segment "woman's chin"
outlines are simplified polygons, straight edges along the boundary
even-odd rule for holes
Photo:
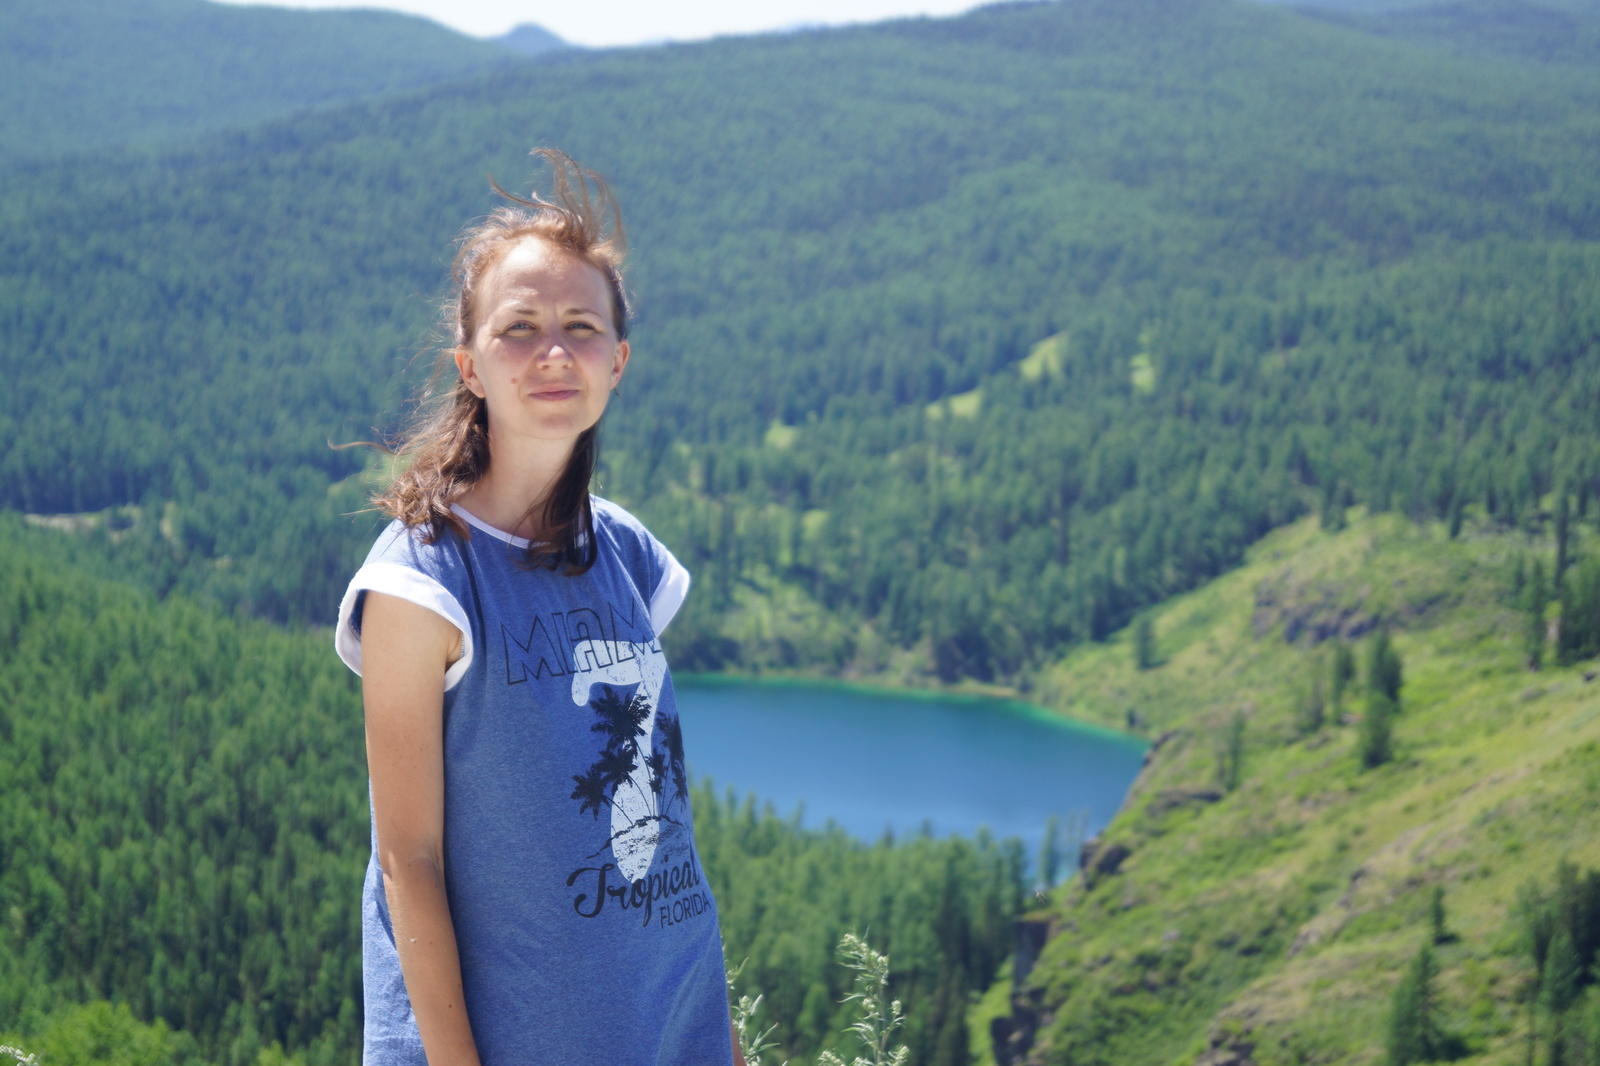
[[[585,412],[558,413],[549,411],[544,417],[527,419],[507,435],[533,442],[541,442],[546,444],[571,443],[582,433],[597,424],[600,416]],[[491,439],[491,451],[494,445]]]

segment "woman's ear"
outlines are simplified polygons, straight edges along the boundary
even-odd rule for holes
[[[611,376],[611,388],[615,389],[622,377],[630,355],[630,346],[627,340],[619,341],[615,354]]]
[[[482,399],[486,395],[476,371],[475,362],[472,352],[467,346],[461,346],[454,350],[454,359],[462,380],[473,394]]]

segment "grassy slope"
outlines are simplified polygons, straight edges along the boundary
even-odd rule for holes
[[[1519,886],[1534,876],[1549,885],[1558,858],[1600,866],[1600,837],[1586,813],[1600,801],[1600,681],[1585,682],[1582,667],[1530,674],[1521,662],[1521,616],[1505,606],[1514,557],[1529,547],[1523,536],[1472,534],[1450,543],[1441,531],[1379,515],[1331,537],[1303,521],[1264,538],[1241,569],[1153,611],[1163,664],[1143,674],[1133,668],[1129,636],[1075,651],[1042,678],[1043,699],[1089,720],[1117,725],[1133,707],[1156,733],[1174,734],[1157,751],[1104,839],[1133,848],[1121,870],[1088,888],[1077,878],[1046,908],[1055,934],[1027,985],[1049,1018],[1033,1051],[1039,1062],[1185,1063],[1237,1032],[1258,1063],[1378,1061],[1393,984],[1424,938],[1431,886],[1446,885],[1450,927],[1460,939],[1440,950],[1446,1017],[1490,1063],[1520,1061],[1522,1023],[1513,999],[1529,974],[1507,916]],[[1309,739],[1296,739],[1295,707],[1313,671],[1327,670],[1329,646],[1284,640],[1286,621],[1349,629],[1390,621],[1407,670],[1394,762],[1371,772],[1357,769],[1355,727],[1335,723]],[[1243,784],[1220,802],[1163,808],[1173,789],[1213,784],[1216,739],[1235,709],[1248,716]],[[1345,717],[1359,715],[1359,700],[1346,698]]]

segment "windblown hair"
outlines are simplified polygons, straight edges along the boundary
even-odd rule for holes
[[[466,538],[471,529],[450,507],[486,473],[490,462],[487,404],[467,387],[455,367],[454,350],[471,344],[478,327],[476,297],[480,281],[513,248],[525,239],[541,239],[584,260],[604,274],[610,292],[613,327],[619,341],[627,338],[629,310],[620,269],[626,241],[619,207],[604,180],[558,150],[541,148],[531,153],[549,164],[552,174],[552,199],[546,200],[535,191],[528,199],[505,191],[491,178],[493,191],[510,202],[462,233],[453,269],[454,285],[442,308],[440,352],[412,425],[394,454],[410,463],[372,501],[378,509],[412,527],[426,524],[425,542],[434,543],[449,528]],[[545,499],[524,516],[540,534],[529,542],[528,563],[577,574],[593,565],[596,553],[589,489],[598,457],[597,425],[580,434],[566,467]],[[454,382],[443,391],[438,386],[452,377]]]

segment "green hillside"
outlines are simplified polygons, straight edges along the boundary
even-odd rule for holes
[[[129,144],[169,143],[318,106],[449,80],[514,62],[506,48],[471,39],[422,18],[369,10],[310,12],[263,6],[229,6],[201,0],[7,0],[0,13],[0,161],[38,160],[65,155],[93,158],[95,168],[117,169],[107,149]]]
[[[402,368],[417,355],[454,227],[487,207],[485,171],[512,181],[528,143],[558,143],[611,175],[633,223],[639,354],[608,428],[602,490],[639,510],[702,578],[673,648],[682,665],[1021,683],[1063,644],[1102,637],[1143,607],[1225,571],[1258,536],[1308,510],[1357,501],[1427,517],[1478,504],[1512,526],[1551,488],[1590,494],[1600,473],[1600,298],[1600,72],[1469,56],[1397,43],[1279,9],[1214,0],[1084,1],[983,9],[967,17],[620,53],[558,70],[525,67],[441,89],[262,127],[117,172],[40,169],[0,207],[0,373],[0,503],[39,514],[135,507],[114,552],[151,583],[278,619],[324,620],[371,527],[342,517],[358,496],[358,455],[326,447],[392,424]]]
[[[1548,569],[1553,544],[1469,526],[1456,541],[1442,528],[1379,515],[1331,536],[1304,520],[1264,538],[1235,572],[1151,611],[1156,667],[1137,670],[1131,633],[1070,655],[1046,671],[1047,698],[1079,716],[1116,724],[1133,711],[1157,744],[1124,809],[1087,853],[1088,871],[1032,914],[1052,935],[1016,999],[1019,1023],[1038,1026],[1028,1063],[1368,1063],[1385,1061],[1394,986],[1431,935],[1432,892],[1443,889],[1445,935],[1437,945],[1436,1020],[1477,1063],[1521,1063],[1528,1052],[1530,996],[1539,1063],[1550,1061],[1550,1035],[1566,1032],[1566,1061],[1588,1063],[1600,1054],[1600,997],[1591,989],[1558,1026],[1540,994],[1527,935],[1528,886],[1553,897],[1562,861],[1600,869],[1600,838],[1592,818],[1600,797],[1600,683],[1595,662],[1529,671],[1525,598],[1515,585],[1537,559]],[[1363,682],[1373,635],[1388,626],[1404,677],[1390,760],[1364,770],[1360,753],[1372,707]],[[1357,676],[1338,706],[1327,683],[1341,642],[1356,652]],[[1228,735],[1234,721],[1243,723],[1237,787],[1227,787]],[[1582,549],[1600,575],[1600,536],[1590,527]],[[1314,686],[1326,701],[1321,726],[1307,720]]]

